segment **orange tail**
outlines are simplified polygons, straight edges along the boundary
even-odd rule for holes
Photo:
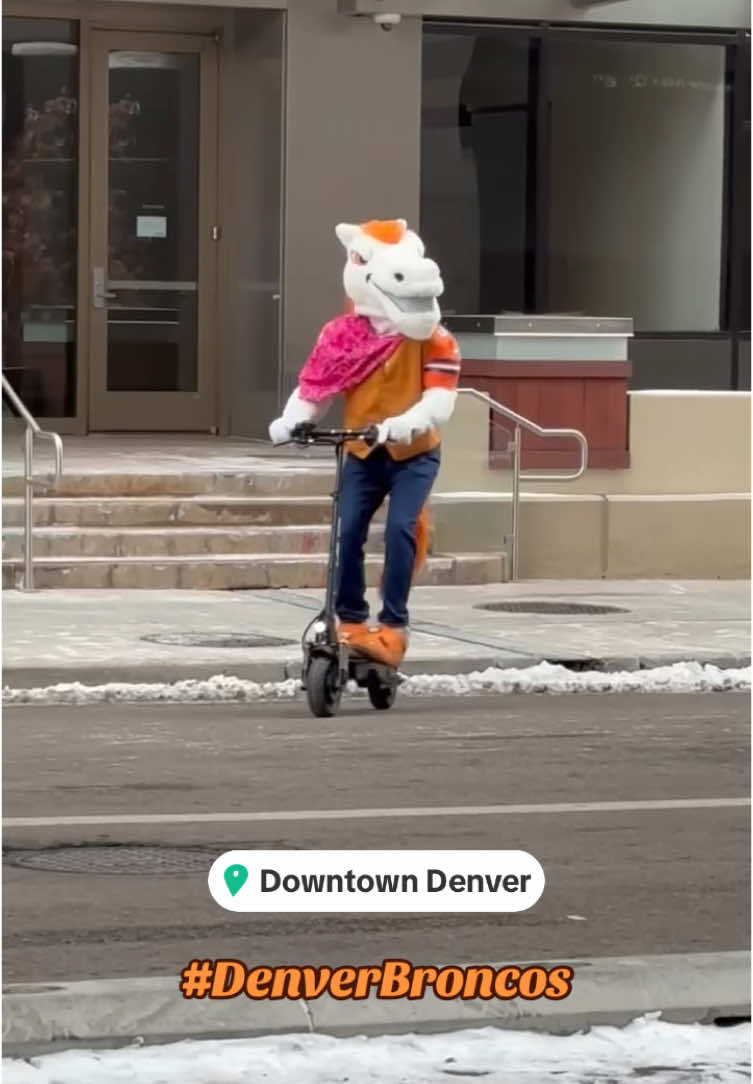
[[[416,527],[416,554],[414,564],[413,573],[414,577],[420,572],[425,563],[429,548],[430,535],[431,531],[430,518],[428,509],[425,505],[421,511],[417,520]]]

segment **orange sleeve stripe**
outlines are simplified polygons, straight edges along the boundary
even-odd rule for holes
[[[442,388],[454,391],[458,386],[459,373],[455,373],[436,371],[424,371],[423,383],[424,389],[437,388]]]

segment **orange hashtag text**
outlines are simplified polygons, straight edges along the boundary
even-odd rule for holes
[[[338,1000],[364,1000],[374,990],[378,998],[418,1000],[430,993],[443,1000],[541,999],[562,1000],[571,994],[575,972],[572,967],[563,964],[548,968],[540,965],[494,967],[490,965],[460,966],[417,966],[404,959],[385,959],[380,966],[342,967],[333,968],[301,966],[273,967],[260,966],[250,967],[236,959],[201,960],[193,959],[181,973],[180,990],[185,998],[227,999],[243,995],[254,1000],[314,1000],[326,994]]]

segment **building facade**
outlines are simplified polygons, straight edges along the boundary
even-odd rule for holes
[[[324,0],[260,0],[248,5],[140,3],[111,0],[6,0],[3,22],[3,365],[30,410],[63,433],[137,430],[263,435],[324,321],[341,307],[340,254],[332,228],[337,221],[402,216],[417,224],[446,275],[446,313],[550,312],[633,317],[636,333],[631,349],[635,388],[741,389],[750,387],[750,29],[746,0]],[[373,19],[387,14],[402,17],[387,33]]]

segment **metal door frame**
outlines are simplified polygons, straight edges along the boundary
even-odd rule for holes
[[[85,291],[88,332],[88,431],[138,430],[143,431],[217,431],[216,321],[218,260],[218,237],[212,234],[218,220],[219,117],[218,54],[216,36],[156,31],[122,31],[110,29],[92,29],[89,36],[90,110],[89,198],[91,207],[88,264],[89,275]],[[107,307],[94,307],[94,268],[108,268],[107,250],[109,161],[108,54],[113,49],[149,52],[179,52],[197,54],[200,60],[198,233],[197,388],[196,392],[108,392],[106,386],[107,358]]]

